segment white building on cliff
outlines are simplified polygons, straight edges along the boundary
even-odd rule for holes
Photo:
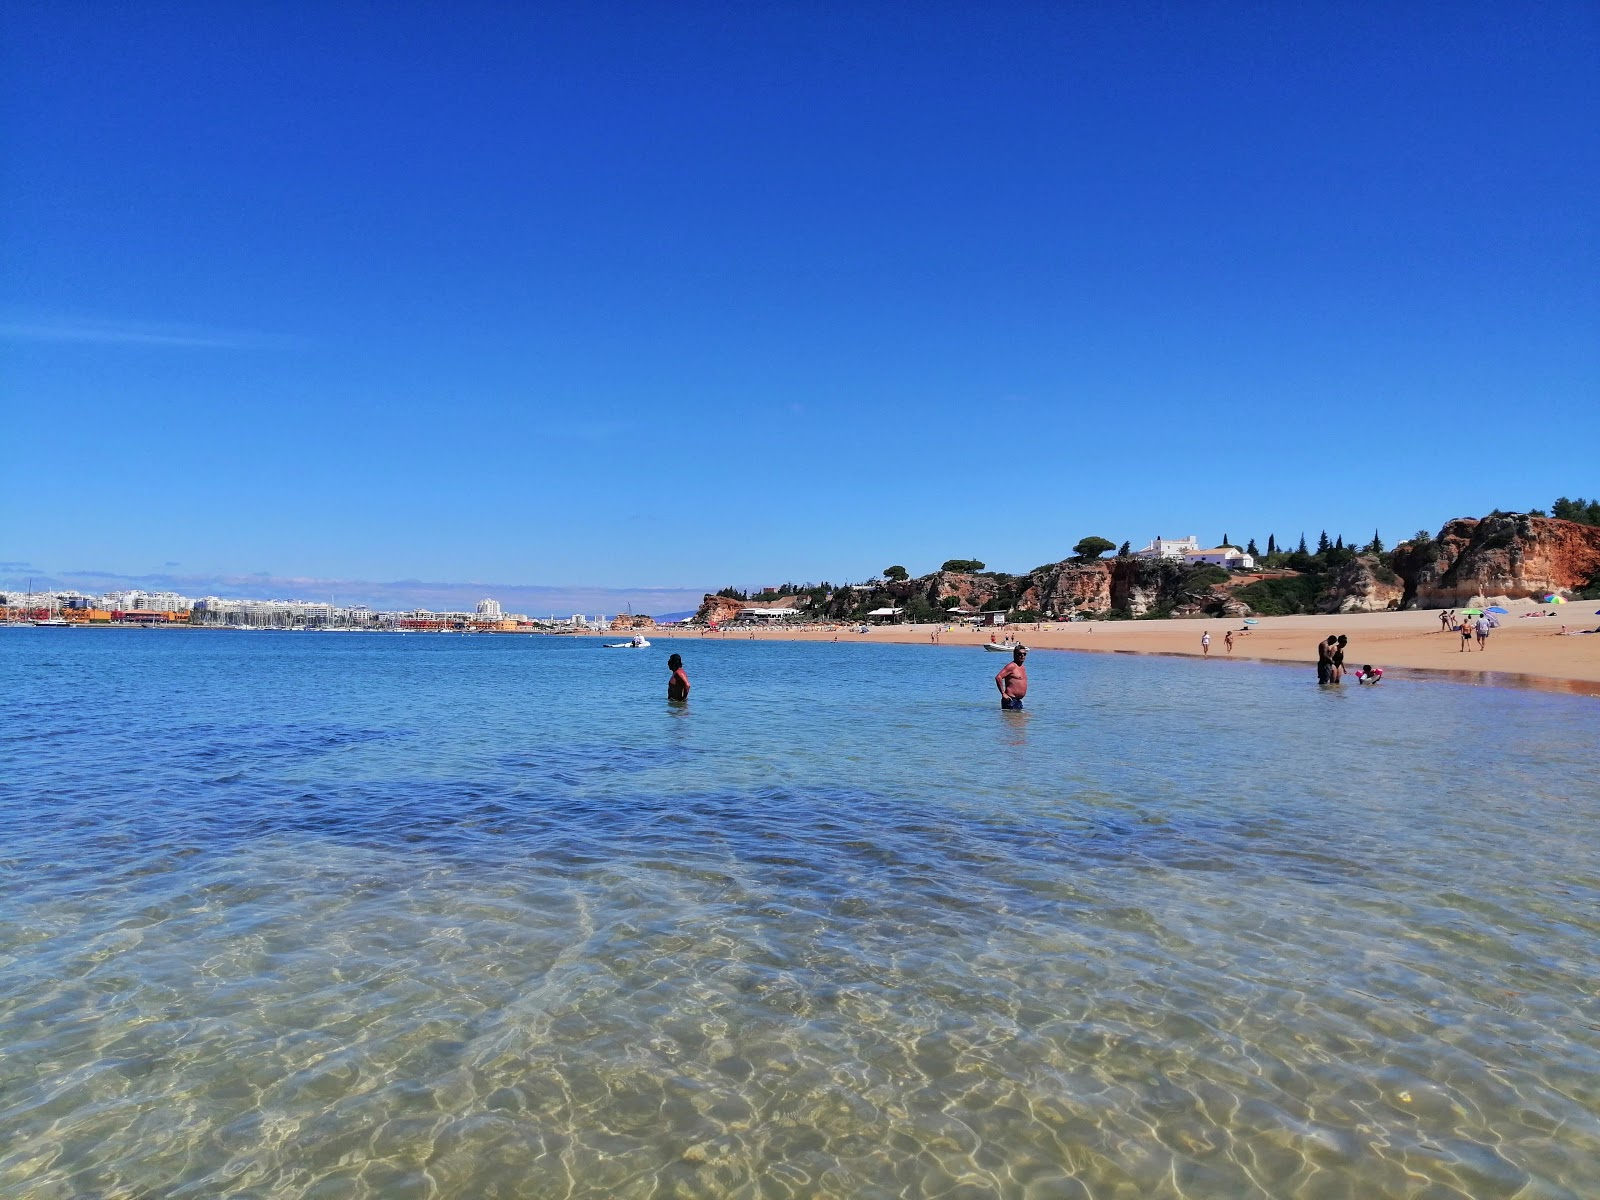
[[[1163,558],[1195,564],[1210,564],[1238,570],[1253,570],[1256,560],[1249,554],[1232,546],[1205,548],[1200,547],[1197,537],[1192,535],[1181,539],[1164,539],[1158,535],[1144,548],[1135,552],[1135,557],[1154,559]]]

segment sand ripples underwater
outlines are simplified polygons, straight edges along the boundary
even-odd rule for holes
[[[696,701],[668,710],[660,655],[603,655],[569,641],[30,630],[0,634],[0,1132],[0,1195],[30,1197],[1500,1197],[1588,1197],[1600,1181],[1600,902],[1593,699],[1430,683],[1331,694],[1278,667],[1036,654],[1031,713],[995,712],[984,654],[936,648],[685,644]]]

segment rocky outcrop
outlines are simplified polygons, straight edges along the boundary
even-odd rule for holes
[[[1078,613],[1099,613],[1111,609],[1113,562],[1101,560],[1087,563],[1065,561],[1037,569],[1027,577],[1027,583],[1019,598],[1019,607],[1054,616],[1068,616]]]
[[[747,609],[798,608],[803,609],[810,603],[809,597],[792,595],[758,601],[739,599],[720,595],[706,594],[691,622],[697,624],[723,624],[738,620],[742,612]]]
[[[1375,556],[1363,554],[1345,562],[1333,573],[1317,603],[1318,612],[1327,613],[1356,613],[1385,611],[1400,608],[1405,586],[1400,576]]]
[[[1600,528],[1570,521],[1519,514],[1499,514],[1479,519],[1463,518],[1449,521],[1431,542],[1402,544],[1391,554],[1389,564],[1403,581],[1402,607],[1443,608],[1469,604],[1475,597],[1539,598],[1546,594],[1584,589],[1600,579]]]
[[[656,628],[656,622],[653,617],[647,615],[619,614],[610,620],[610,630],[615,631],[624,631]]]
[[[1227,606],[1232,605],[1242,615],[1249,611],[1247,606],[1233,599],[1227,589],[1214,582],[1196,582],[1197,571],[1186,563],[1165,559],[1118,558],[1110,561],[1110,608],[1134,618],[1163,613],[1178,616],[1224,615]]]

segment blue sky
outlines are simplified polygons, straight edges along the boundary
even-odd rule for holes
[[[4,151],[0,156],[0,557],[21,570],[320,580],[432,580],[623,589],[862,578],[895,561],[920,572],[956,555],[1019,571],[1065,556],[1078,537],[1371,535],[1398,536],[1452,517],[1600,492],[1599,11],[1594,5],[1246,4],[103,5],[10,4],[0,66]]]

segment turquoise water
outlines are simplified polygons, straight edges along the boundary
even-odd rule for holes
[[[1600,792],[1595,699],[1424,682],[1318,690],[1309,668],[1036,652],[1027,714],[1000,713],[990,681],[1000,657],[965,648],[668,641],[635,653],[565,639],[25,629],[0,632],[0,1196],[73,1197],[1591,1197],[1600,1192]],[[666,705],[664,659],[678,648],[696,688],[687,709]]]

